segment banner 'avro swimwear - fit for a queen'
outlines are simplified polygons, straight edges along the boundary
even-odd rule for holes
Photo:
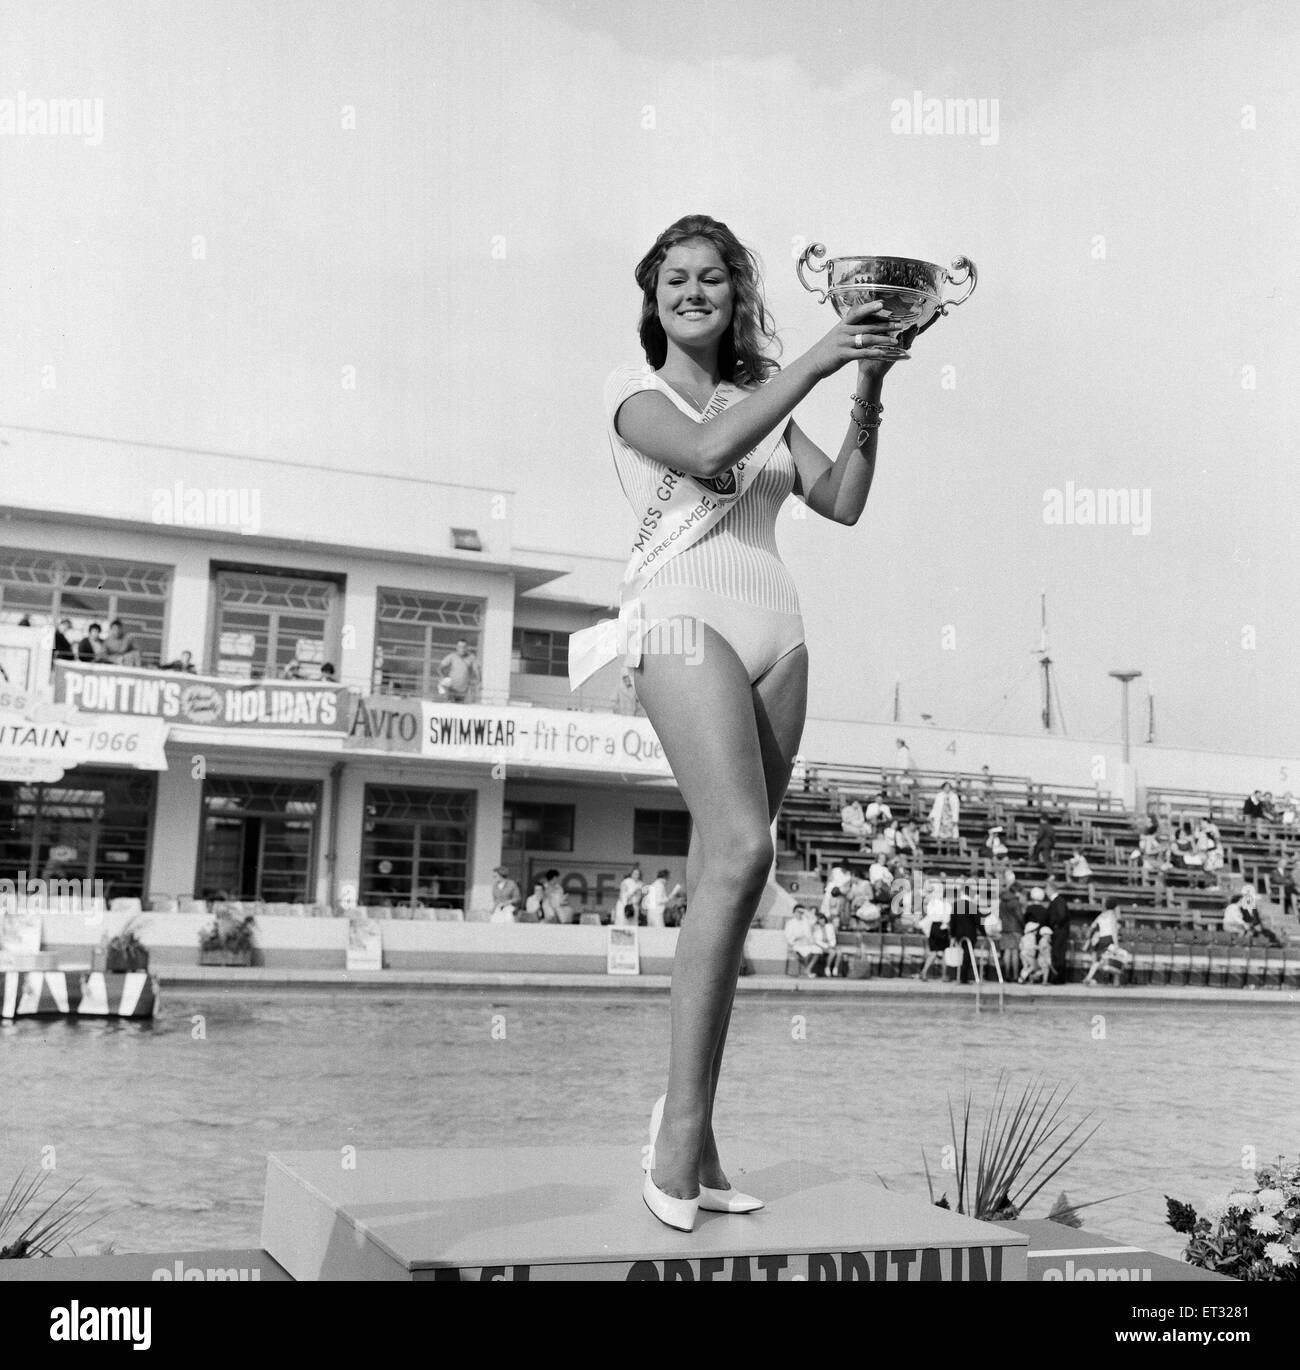
[[[629,667],[639,665],[644,630],[639,595],[663,566],[714,528],[741,498],[779,446],[787,421],[783,421],[721,477],[705,479],[668,467],[642,519],[620,588],[620,611],[617,619],[606,619],[569,637],[569,676],[571,690],[579,688],[591,675],[621,655]],[[738,387],[725,384],[720,387],[699,420],[705,423],[724,411]]]

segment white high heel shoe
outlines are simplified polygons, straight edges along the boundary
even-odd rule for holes
[[[741,1214],[757,1211],[765,1206],[763,1201],[729,1186],[725,1189],[712,1188],[701,1184],[698,1199],[698,1207],[706,1211]],[[657,1100],[652,1113],[650,1131],[652,1152],[659,1127],[666,1098],[666,1094]]]
[[[655,1185],[652,1175],[654,1160],[654,1151],[666,1096],[657,1099],[652,1111],[649,1133],[650,1141],[649,1153],[643,1165],[644,1170],[642,1191],[643,1199],[652,1214],[665,1225],[681,1231],[689,1232],[693,1230],[700,1205],[699,1197],[684,1199],[666,1194]]]
[[[700,1185],[699,1207],[707,1211],[743,1214],[757,1211],[765,1206],[763,1201],[753,1196],[740,1192],[730,1185],[726,1190],[712,1188]]]

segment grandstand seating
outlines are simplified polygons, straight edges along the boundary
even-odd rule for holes
[[[912,771],[905,777],[894,768],[809,762],[788,793],[778,821],[778,879],[810,902],[822,892],[814,874],[842,861],[860,865],[869,859],[856,839],[841,832],[840,807],[851,799],[866,801],[883,791],[895,818],[916,820],[922,834],[920,866],[926,878],[980,877],[990,871],[984,844],[989,825],[999,823],[1022,889],[1042,881],[1046,873],[1029,860],[1042,814],[1052,813],[1056,835],[1053,873],[1071,905],[1071,979],[1081,979],[1090,960],[1081,947],[1083,929],[1111,898],[1120,900],[1121,942],[1135,955],[1131,976],[1138,983],[1294,986],[1300,978],[1300,939],[1294,918],[1283,919],[1277,907],[1266,911],[1269,923],[1287,942],[1281,949],[1233,939],[1221,928],[1222,909],[1244,881],[1252,882],[1266,901],[1275,895],[1273,875],[1279,857],[1300,837],[1291,830],[1240,818],[1241,796],[1212,791],[1148,790],[1147,805],[1177,825],[1209,815],[1219,827],[1226,863],[1217,877],[1191,869],[1172,870],[1155,879],[1143,877],[1129,858],[1140,829],[1140,816],[1126,811],[1109,795],[1077,787],[1052,785],[1024,776]],[[923,939],[904,933],[863,933],[853,951],[878,975],[898,974],[919,964]],[[947,779],[962,797],[957,848],[942,853],[928,834],[928,813],[936,790]],[[1084,884],[1063,880],[1064,858],[1076,849],[1085,856],[1093,876]]]

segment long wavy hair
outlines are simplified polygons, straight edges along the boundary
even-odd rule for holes
[[[659,271],[670,249],[687,242],[704,241],[716,248],[728,272],[733,290],[733,310],[730,328],[719,344],[719,368],[724,378],[745,386],[761,384],[779,365],[765,352],[769,347],[779,353],[781,347],[763,300],[761,269],[754,254],[742,244],[725,224],[705,215],[686,215],[663,231],[635,269],[635,278],[644,295],[638,331],[648,364],[657,371],[665,362],[668,342],[658,317],[657,290]]]

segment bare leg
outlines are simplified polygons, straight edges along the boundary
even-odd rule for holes
[[[794,759],[802,736],[806,712],[808,656],[806,647],[800,646],[780,659],[752,688],[767,793],[769,825],[776,817],[787,790]],[[713,1109],[731,1015],[729,1006],[718,1040],[711,1077],[709,1121],[701,1154],[700,1181],[710,1187],[725,1189],[729,1184],[720,1162],[712,1125]]]
[[[667,1194],[687,1199],[698,1192],[700,1161],[709,1120],[718,1046],[731,1008],[743,947],[772,859],[763,757],[754,699],[748,676],[733,649],[711,627],[703,626],[703,653],[696,659],[648,650],[638,670],[637,693],[659,738],[698,833],[698,867],[693,900],[678,939],[671,994],[672,1024],[668,1092],[653,1165],[654,1183]]]

